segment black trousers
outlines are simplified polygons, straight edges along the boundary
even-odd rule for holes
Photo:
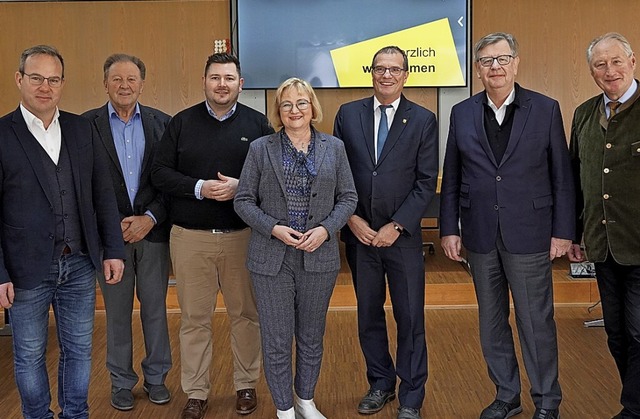
[[[608,338],[608,346],[618,368],[622,384],[621,403],[623,407],[623,418],[640,418],[640,266],[636,265],[629,266],[619,265],[610,253],[604,262],[595,263],[597,281],[601,299],[605,328]]]
[[[376,248],[359,243],[346,245],[347,260],[351,269],[357,298],[359,340],[367,366],[367,377],[370,387],[375,390],[395,390],[397,377],[399,378],[398,397],[400,405],[417,409],[421,408],[425,395],[425,385],[427,378],[427,352],[425,326],[424,297],[425,283],[424,264],[421,247],[404,248],[393,246],[385,248]],[[397,350],[395,367],[389,351],[389,345],[384,306],[386,295],[387,283],[391,300],[394,318],[397,325]]]

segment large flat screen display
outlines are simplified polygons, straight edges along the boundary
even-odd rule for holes
[[[384,46],[395,45],[406,51],[409,59],[409,77],[406,85],[417,87],[442,87],[465,86],[467,81],[467,0],[237,0],[237,47],[246,88],[264,89],[275,88],[283,81],[294,76],[307,80],[315,87],[371,87],[371,61],[374,53]]]

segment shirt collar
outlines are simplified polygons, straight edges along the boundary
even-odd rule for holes
[[[500,108],[501,109],[506,107],[515,101],[516,95],[516,89],[514,85],[514,88],[507,97],[505,101]],[[493,103],[488,94],[486,94],[487,103],[490,108],[496,113],[499,109],[494,103]]]
[[[631,85],[627,91],[616,101],[622,104],[631,98],[635,93],[638,88],[638,82],[634,79]],[[605,107],[609,104],[608,103],[614,101],[610,99],[609,99],[606,94],[603,94]]]
[[[398,97],[397,99],[393,101],[390,105],[394,110],[397,110],[401,99],[401,97]],[[379,108],[379,107],[381,104],[380,102],[375,95],[373,96],[374,102],[374,111]]]
[[[108,108],[108,112],[110,116],[111,117],[115,116],[116,117],[121,120],[122,120],[116,111],[111,102],[110,100],[107,104]],[[133,114],[131,119],[132,119],[136,116],[140,116],[140,110],[139,103],[136,103],[135,110]]]
[[[208,111],[208,112],[211,116],[219,121],[223,121],[229,118],[235,112],[237,105],[237,101],[233,106],[228,112],[223,115],[219,116],[218,117],[210,106],[207,100],[205,100],[206,107]]]
[[[26,124],[31,127],[35,125],[38,120],[44,130],[44,122],[32,113],[20,102],[20,108],[21,112]],[[57,106],[55,110],[54,116],[50,125],[50,126],[58,123],[58,119],[60,114]]]

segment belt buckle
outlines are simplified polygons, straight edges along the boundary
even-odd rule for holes
[[[224,234],[230,232],[230,230],[226,229],[212,229],[210,230],[212,234]]]

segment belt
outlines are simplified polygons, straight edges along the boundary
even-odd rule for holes
[[[237,229],[213,229],[203,230],[214,234],[223,234],[241,231],[245,229],[246,228],[241,228]]]

